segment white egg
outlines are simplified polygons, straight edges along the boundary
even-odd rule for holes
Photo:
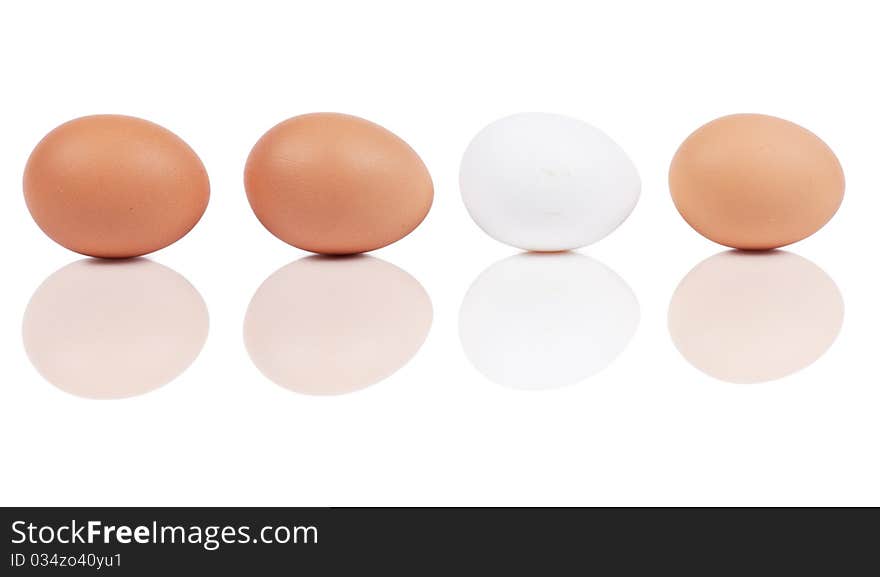
[[[505,386],[521,389],[546,389],[574,384],[603,370],[622,352],[636,331],[640,316],[638,300],[626,282],[609,268],[595,260],[577,253],[565,252],[557,254],[520,253],[491,265],[472,284],[461,305],[459,321],[460,339],[466,355],[475,367],[489,379]]]
[[[531,251],[556,251],[574,249],[594,243],[615,230],[633,211],[640,193],[640,178],[634,165],[622,149],[602,131],[579,120],[561,115],[541,113],[522,113],[497,120],[477,134],[463,156],[460,172],[460,187],[464,202],[473,220],[490,236],[509,245]]]

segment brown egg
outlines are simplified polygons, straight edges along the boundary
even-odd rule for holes
[[[673,158],[669,174],[669,185],[675,205],[685,220],[700,234],[720,244],[738,249],[763,250],[781,247],[804,239],[817,231],[830,220],[841,204],[844,192],[844,175],[837,158],[827,145],[813,133],[791,122],[770,116],[754,114],[737,114],[717,119],[699,128],[684,141]]]
[[[388,130],[361,118],[335,113],[314,113],[291,118],[275,126],[260,138],[249,155],[245,170],[245,186],[250,204],[261,223],[278,238],[301,249],[324,254],[350,254],[375,250],[401,239],[415,229],[427,215],[433,201],[433,185],[426,167],[411,147]]]
[[[118,115],[97,115],[79,118],[60,125],[44,137],[32,152],[25,169],[23,186],[27,205],[35,221],[46,234],[62,246],[82,254],[96,257],[123,258],[144,255],[172,244],[192,229],[205,211],[209,197],[209,182],[204,166],[193,150],[176,135],[160,126],[142,119]]]

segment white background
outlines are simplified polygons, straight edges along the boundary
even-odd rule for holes
[[[869,2],[541,2],[5,2],[0,10],[0,232],[4,269],[0,291],[0,463],[0,504],[17,505],[880,505],[878,337],[880,280],[877,275],[880,103],[876,58],[880,51],[874,11]],[[202,352],[179,378],[153,392],[123,400],[94,401],[66,393],[40,377],[25,353],[21,336],[23,312],[36,288],[53,272],[80,257],[54,244],[32,223],[21,194],[21,173],[30,150],[46,132],[68,119],[92,113],[121,113],[148,118],[176,132],[200,154],[212,181],[212,199],[202,222],[184,240],[149,257],[178,272],[198,289],[210,312],[210,332]],[[271,272],[306,255],[265,232],[248,207],[242,184],[243,161],[260,134],[284,118],[311,111],[342,111],[377,121],[411,143],[430,168],[436,186],[434,209],[415,233],[373,255],[400,267],[420,282],[433,302],[433,324],[421,351],[388,379],[350,395],[315,397],[286,390],[261,375],[243,347],[242,324],[250,298]],[[458,162],[470,138],[487,123],[506,114],[533,110],[569,114],[601,127],[629,153],[642,174],[642,197],[632,216],[614,234],[581,252],[611,267],[635,293],[642,313],[634,337],[618,357],[596,376],[568,387],[537,391],[511,390],[484,377],[467,360],[458,335],[459,305],[472,282],[485,268],[517,251],[487,238],[468,218],[457,189]],[[679,143],[703,122],[734,112],[760,112],[790,118],[821,136],[840,157],[848,187],[841,211],[820,233],[787,249],[808,259],[835,280],[846,306],[842,332],[825,355],[793,376],[760,384],[736,385],[706,376],[682,357],[669,338],[666,313],[677,284],[697,263],[722,250],[690,229],[674,210],[665,181],[668,164]]]

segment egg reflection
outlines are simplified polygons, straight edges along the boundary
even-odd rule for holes
[[[575,253],[542,254],[524,253],[507,258],[487,268],[472,284],[461,305],[459,326],[462,345],[468,358],[477,369],[491,380],[506,386],[525,389],[545,389],[572,384],[594,375],[611,363],[624,349],[635,332],[640,318],[638,301],[629,286],[612,270],[591,258]]]
[[[811,261],[790,252],[778,251],[754,254],[727,251],[715,255],[698,264],[680,283],[671,300],[668,320],[671,337],[676,347],[689,362],[708,375],[732,383],[759,383],[782,378],[809,365],[822,356],[835,340],[843,324],[844,304],[838,287],[828,275]]]
[[[417,280],[401,269],[378,258],[360,255],[349,257],[309,256],[293,262],[275,272],[257,290],[249,306],[244,323],[244,340],[251,359],[262,373],[277,384],[300,393],[319,395],[343,394],[369,386],[391,375],[414,356],[424,341],[432,323],[433,310],[429,296]]]
[[[177,272],[147,259],[120,261],[102,261],[84,259],[65,266],[47,278],[35,292],[28,305],[23,319],[23,340],[26,351],[35,368],[52,384],[71,394],[94,399],[117,399],[145,393],[169,382],[185,370],[197,357],[207,338],[209,321],[205,303],[194,287]]]

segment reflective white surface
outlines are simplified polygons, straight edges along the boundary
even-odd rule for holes
[[[474,366],[489,379],[506,386],[525,389],[546,389],[577,383],[599,372],[614,360],[627,344],[637,328],[640,316],[638,302],[630,287],[612,270],[592,258],[571,252],[542,254],[525,253],[506,258],[488,267],[472,284],[461,306],[459,325],[463,349]]]
[[[781,378],[806,367],[823,355],[839,334],[844,318],[844,303],[838,287],[826,273],[811,261],[788,251],[777,251],[754,253],[727,251],[715,255],[698,264],[680,283],[669,305],[669,330],[676,347],[689,362],[710,376],[733,383],[758,383]]]
[[[301,393],[323,395],[348,393],[378,382],[392,374],[409,360],[424,342],[432,322],[432,304],[423,287],[410,275],[398,267],[375,257],[361,255],[350,257],[304,257],[279,269],[262,284],[251,301],[244,322],[244,341],[253,362],[267,377],[282,386]]]
[[[207,337],[209,324],[207,307],[196,289],[180,274],[151,260],[141,258],[121,261],[80,260],[63,267],[46,279],[33,295],[25,311],[22,330],[24,346],[33,365],[50,383],[71,394],[94,399],[114,399],[143,394],[169,382],[185,370],[197,357]]]

